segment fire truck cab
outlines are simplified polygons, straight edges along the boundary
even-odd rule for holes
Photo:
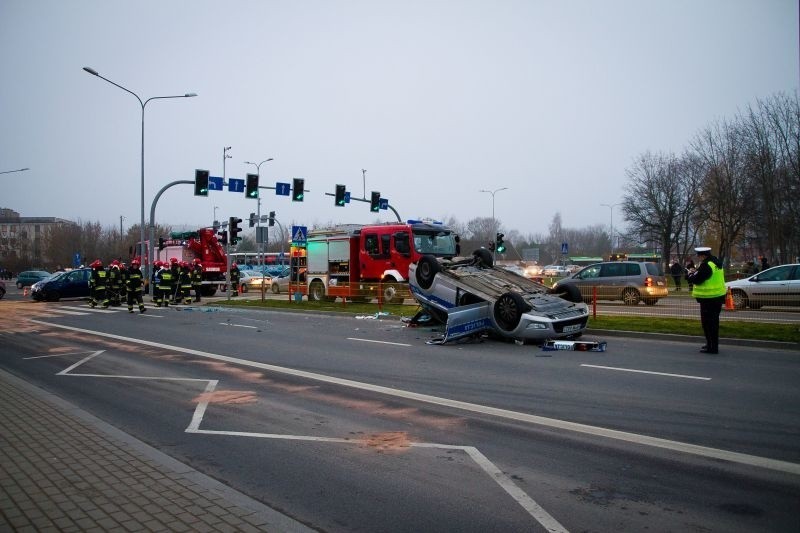
[[[309,231],[307,239],[307,268],[306,277],[309,300],[334,299],[338,297],[367,300],[380,296],[385,303],[397,303],[410,296],[407,285],[409,266],[420,259],[423,254],[444,258],[451,258],[458,255],[457,237],[446,227],[437,223],[410,220],[406,223],[393,223],[374,225],[354,225]]]

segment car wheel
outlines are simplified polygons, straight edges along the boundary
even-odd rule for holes
[[[310,284],[308,296],[310,301],[322,302],[325,298],[325,288],[321,281],[315,281]]]
[[[280,293],[280,289],[277,283],[273,283],[271,286],[271,290],[273,294],[278,294]]]
[[[47,298],[48,301],[52,301],[56,302],[60,300],[60,295],[57,291],[53,291],[53,292],[48,293]]]
[[[530,308],[520,294],[509,292],[500,296],[495,303],[493,312],[496,324],[502,331],[512,331],[518,326],[521,319],[521,315]]]
[[[473,256],[479,259],[479,266],[484,266],[482,267],[488,268],[493,266],[493,260],[492,253],[488,250],[482,248],[474,251]]]
[[[243,293],[247,293],[248,291],[249,290],[247,285],[245,284],[241,284],[240,292]]]
[[[637,290],[632,288],[628,288],[623,291],[622,295],[622,299],[625,305],[638,305],[640,299],[640,295]]]
[[[435,256],[429,255],[423,255],[417,263],[416,274],[416,279],[420,287],[424,289],[429,289],[433,283],[434,278],[436,274],[440,269],[439,263]]]
[[[734,290],[736,291],[732,291],[731,295],[733,302],[734,308],[738,310],[745,309],[748,305],[748,299],[745,293],[739,290]]]
[[[563,284],[565,285],[560,285],[550,291],[554,294],[570,302],[575,303],[580,303],[584,301],[584,300],[579,288],[577,286],[570,284]]]

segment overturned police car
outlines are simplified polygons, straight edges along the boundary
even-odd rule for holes
[[[492,255],[487,249],[478,249],[468,258],[441,259],[431,255],[423,255],[419,261],[411,265],[409,271],[409,285],[411,293],[424,310],[438,321],[447,325],[443,342],[487,331],[506,338],[522,341],[544,341],[549,339],[576,338],[582,334],[587,325],[589,313],[579,291],[570,285],[555,290],[507,270],[493,266]]]

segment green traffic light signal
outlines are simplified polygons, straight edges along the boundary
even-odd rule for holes
[[[497,233],[496,236],[496,245],[495,249],[497,253],[504,253],[506,249],[506,247],[503,240],[505,234],[501,233]]]
[[[245,196],[248,198],[259,198],[259,174],[247,174],[246,179]]]
[[[337,184],[335,191],[335,206],[344,206],[346,202],[346,198],[345,197],[346,193],[346,189],[345,185],[341,185]]]
[[[371,192],[370,209],[371,212],[379,212],[380,208],[380,192],[374,191]]]
[[[195,173],[194,194],[196,196],[208,196],[209,178],[209,171],[205,170],[196,169]]]
[[[304,198],[304,178],[293,178],[292,195],[292,200],[302,202]]]

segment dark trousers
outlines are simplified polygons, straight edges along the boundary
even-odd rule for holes
[[[145,308],[143,301],[142,290],[138,289],[139,290],[131,290],[127,291],[127,302],[128,310],[132,312],[134,303],[137,303],[139,308],[140,312],[143,312]]]
[[[700,305],[700,309],[701,323],[706,340],[706,346],[709,351],[714,352],[718,351],[719,337],[719,320],[723,304],[725,300],[725,296],[710,298],[698,298],[697,300]]]

